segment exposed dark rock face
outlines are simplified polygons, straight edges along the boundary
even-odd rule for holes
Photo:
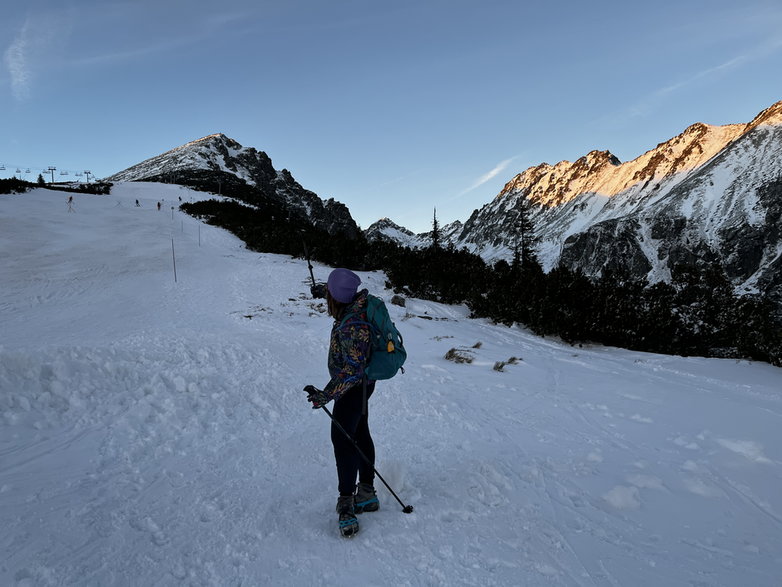
[[[598,275],[607,270],[616,273],[636,275],[646,275],[653,267],[636,238],[638,228],[636,220],[622,220],[609,220],[590,227],[587,231],[572,235],[564,241],[561,257],[561,264],[571,268],[577,268],[588,274]]]

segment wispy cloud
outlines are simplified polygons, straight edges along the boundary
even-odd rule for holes
[[[112,52],[104,52],[86,57],[72,59],[70,64],[76,67],[110,65],[117,62],[128,61],[152,55],[161,54],[182,47],[190,45],[191,40],[183,38],[180,38],[169,41],[164,41],[157,44],[151,44],[122,51]]]
[[[116,5],[109,4],[98,8],[90,17],[91,29],[110,30],[117,25],[135,27],[142,31],[123,45],[109,44],[114,50],[107,51],[107,43],[88,43],[81,56],[70,59],[69,65],[77,67],[108,66],[127,61],[137,61],[189,47],[229,33],[233,39],[252,33],[256,11],[232,12],[177,12],[165,3],[152,7],[141,4],[128,3]],[[149,23],[151,10],[154,22]]]
[[[64,11],[56,15],[28,15],[18,32],[4,52],[3,61],[9,73],[12,94],[18,101],[24,101],[30,98],[36,73],[44,65],[47,60],[56,60],[57,49],[70,33],[71,21],[68,12]]]
[[[737,67],[748,61],[749,55],[739,55],[716,66],[710,67],[694,73],[688,78],[677,83],[658,89],[653,95],[661,97],[675,92],[701,79],[710,77],[716,74],[724,72]]]
[[[652,92],[642,100],[637,102],[628,108],[626,112],[626,118],[634,118],[645,115],[655,108],[657,104],[669,96],[683,90],[701,80],[710,78],[718,74],[723,73],[738,67],[751,60],[750,55],[744,54],[735,57],[718,65],[701,70],[690,75],[686,78],[674,83],[660,88]]]
[[[500,162],[493,168],[489,171],[481,176],[467,188],[454,197],[460,197],[474,190],[490,181],[502,172],[516,159],[521,156],[518,155],[504,160]]]
[[[627,120],[647,115],[667,98],[701,81],[713,79],[718,76],[740,68],[751,63],[770,56],[782,49],[782,35],[778,33],[744,52],[716,65],[696,71],[674,83],[659,88],[626,109],[624,113],[613,117],[614,122],[617,118]]]
[[[29,18],[24,24],[21,30],[4,53],[4,62],[10,75],[11,89],[14,96],[17,100],[22,101],[26,100],[30,94],[30,88],[31,74],[28,61],[28,55],[30,48],[30,23]]]
[[[419,168],[408,172],[403,175],[399,176],[377,183],[375,187],[384,187],[406,181],[413,177],[420,175],[420,173],[427,168]]]

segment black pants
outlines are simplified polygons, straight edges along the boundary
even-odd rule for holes
[[[364,397],[363,384],[358,384],[347,391],[335,402],[333,413],[334,418],[355,441],[361,451],[372,464],[369,464],[360,456],[354,445],[336,425],[332,422],[331,431],[331,438],[334,449],[339,485],[339,495],[351,495],[355,489],[357,475],[360,482],[364,483],[373,484],[374,478],[374,472],[375,450],[368,426],[368,414],[364,414]],[[375,381],[368,381],[366,391],[367,400],[372,394],[375,386]]]

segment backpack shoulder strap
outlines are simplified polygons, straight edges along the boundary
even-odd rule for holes
[[[360,320],[360,313],[352,312],[345,315],[341,320],[339,325],[338,330],[354,325],[364,325],[368,326],[371,330],[373,325],[369,319],[365,320]],[[348,323],[346,322],[351,318],[358,318]]]
[[[366,316],[366,320],[361,320],[360,315],[356,312],[351,312],[342,317],[340,322],[339,329],[345,328],[348,324],[346,324],[347,320],[354,317],[358,317],[358,320],[354,320],[349,324],[360,324],[367,325],[371,330],[376,327],[374,321],[374,317],[380,307],[384,305],[381,299],[369,293],[367,297]]]

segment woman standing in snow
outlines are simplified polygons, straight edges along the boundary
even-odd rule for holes
[[[339,267],[330,273],[325,289],[322,285],[313,285],[312,292],[315,297],[326,297],[329,315],[335,320],[331,333],[328,360],[330,379],[323,391],[309,384],[304,388],[314,409],[318,409],[335,399],[331,436],[337,468],[339,496],[337,503],[340,531],[343,536],[354,536],[360,528],[355,514],[378,510],[379,504],[374,487],[374,470],[375,450],[368,426],[367,401],[374,391],[375,381],[367,379],[364,372],[370,349],[370,333],[366,315],[368,290],[357,291],[361,281],[354,272]],[[367,458],[366,462],[359,454],[359,450]]]

